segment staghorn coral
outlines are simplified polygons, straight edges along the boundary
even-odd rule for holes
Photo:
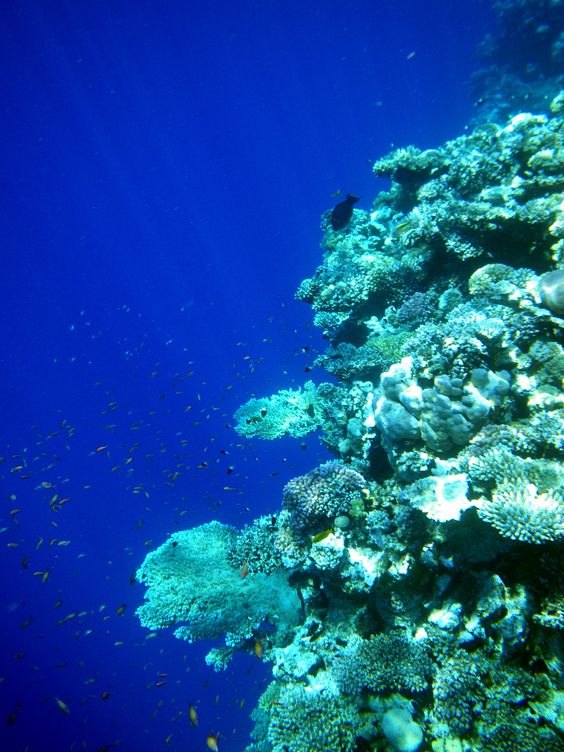
[[[564,474],[561,467],[558,463],[543,459],[537,459],[527,456],[523,457],[516,453],[517,447],[513,448],[509,442],[506,447],[498,440],[499,432],[495,432],[496,445],[484,447],[483,443],[478,444],[473,450],[468,462],[468,470],[470,479],[475,489],[488,490],[495,485],[508,484],[515,486],[522,486],[533,483],[542,493],[564,485]]]
[[[494,491],[491,500],[483,500],[478,507],[479,516],[498,530],[503,537],[524,542],[538,544],[559,539],[564,536],[564,498],[558,491],[539,493],[537,487],[531,483],[522,483],[515,484],[503,481]]]

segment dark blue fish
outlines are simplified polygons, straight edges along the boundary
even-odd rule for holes
[[[344,228],[349,222],[352,216],[354,204],[359,200],[359,197],[349,194],[346,199],[336,205],[333,210],[331,216],[332,229],[336,231]]]

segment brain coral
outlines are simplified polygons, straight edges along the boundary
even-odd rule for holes
[[[362,499],[361,489],[366,485],[363,476],[351,468],[334,461],[323,464],[303,476],[292,479],[285,487],[283,493],[283,506],[290,514],[290,525],[301,533],[310,530],[315,531],[320,525],[325,526],[337,515],[346,514],[354,503],[360,503]]]

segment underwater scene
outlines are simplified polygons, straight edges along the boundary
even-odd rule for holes
[[[5,0],[0,11],[2,106],[2,417],[0,448],[0,712],[0,752],[192,752],[564,752],[564,0],[304,0],[189,3]]]

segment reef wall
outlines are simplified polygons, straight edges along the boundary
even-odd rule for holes
[[[388,750],[398,752],[555,752],[564,748],[564,701],[562,665],[564,526],[564,416],[562,332],[564,321],[564,92],[558,93],[545,111],[512,113],[501,122],[479,122],[473,130],[435,150],[399,149],[375,163],[374,173],[391,179],[391,188],[377,196],[370,212],[355,208],[348,226],[335,232],[325,216],[322,264],[300,285],[296,297],[309,303],[329,345],[317,361],[330,380],[247,402],[237,413],[237,430],[245,437],[270,439],[316,432],[336,458],[285,485],[280,514],[259,518],[241,531],[216,522],[177,534],[145,559],[137,577],[148,586],[147,601],[138,611],[142,624],[152,629],[173,626],[181,639],[223,638],[225,645],[210,652],[208,662],[220,670],[237,650],[252,652],[272,665],[272,680],[254,711],[255,729],[249,752]],[[496,4],[505,13],[519,14],[522,2]]]

